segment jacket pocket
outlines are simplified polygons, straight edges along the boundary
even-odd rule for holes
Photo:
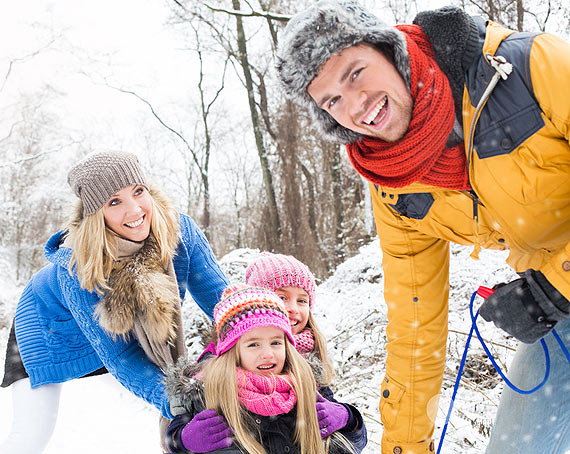
[[[381,416],[381,420],[385,427],[389,429],[395,426],[400,406],[400,402],[405,393],[405,387],[390,377],[386,375],[382,381],[381,390],[381,398],[379,407]]]

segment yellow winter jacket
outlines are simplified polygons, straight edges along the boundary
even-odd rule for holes
[[[444,189],[417,183],[398,189],[370,185],[375,219],[382,249],[385,280],[384,296],[388,309],[386,376],[382,383],[380,409],[384,430],[382,454],[431,452],[434,448],[432,439],[444,367],[447,335],[449,242],[474,246],[475,257],[479,248],[510,249],[507,263],[520,273],[530,268],[538,270],[569,300],[570,293],[570,45],[552,35],[517,33],[492,23],[478,27],[483,51],[466,72],[463,99],[463,129],[470,181],[478,200],[465,192]],[[487,54],[504,56],[516,68],[506,80],[500,80],[477,114],[476,107],[495,72],[489,63]]]

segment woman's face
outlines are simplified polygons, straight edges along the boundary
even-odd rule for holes
[[[239,352],[240,366],[242,369],[262,375],[268,376],[281,374],[284,367],[286,354],[285,349],[285,333],[279,328],[271,326],[265,326],[250,330],[240,337],[237,346]]]
[[[108,227],[121,237],[136,242],[144,241],[148,236],[150,232],[153,211],[152,206],[152,199],[147,189],[141,185],[133,185],[122,189],[109,198],[103,207],[103,212],[105,221]]]

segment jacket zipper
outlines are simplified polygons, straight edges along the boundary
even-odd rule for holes
[[[470,256],[474,259],[478,259],[481,247],[479,233],[478,204],[483,205],[471,182],[470,165],[473,151],[474,131],[482,110],[497,84],[500,79],[506,80],[508,76],[512,71],[512,66],[503,56],[494,56],[490,54],[485,54],[486,59],[496,71],[480,99],[478,103],[470,125],[469,136],[467,160],[467,173],[469,184],[472,189],[466,193],[472,198],[473,204],[473,218],[475,238],[475,244],[474,249]]]

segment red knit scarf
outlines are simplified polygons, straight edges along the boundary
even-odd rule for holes
[[[470,190],[467,174],[465,151],[462,143],[452,148],[444,147],[454,125],[455,109],[451,90],[448,80],[435,61],[433,49],[423,30],[418,25],[400,25],[396,27],[406,36],[411,72],[411,93],[414,103],[411,121],[407,133],[396,142],[386,142],[377,138],[365,137],[357,142],[347,145],[348,156],[356,170],[369,181],[384,186],[395,188],[403,187],[417,181],[432,185],[451,189]]]

